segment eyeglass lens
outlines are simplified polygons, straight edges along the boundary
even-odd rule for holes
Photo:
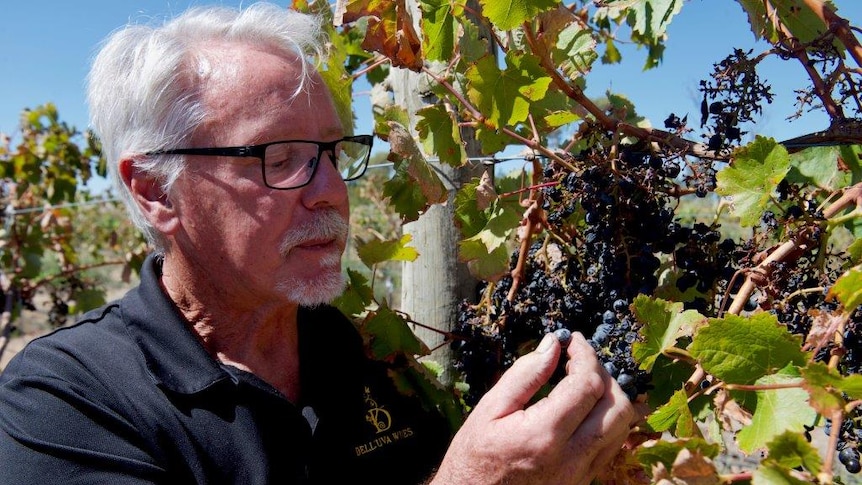
[[[278,143],[267,146],[264,157],[264,176],[268,185],[280,188],[298,187],[307,184],[313,176],[318,156],[325,155],[330,158],[344,180],[354,180],[363,174],[369,153],[370,147],[358,142],[342,140],[335,145],[332,151],[328,150],[322,150],[316,143],[298,142],[292,142]]]

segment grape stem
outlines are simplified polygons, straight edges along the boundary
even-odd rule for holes
[[[755,289],[758,281],[765,281],[771,273],[774,263],[796,258],[809,249],[813,242],[812,237],[815,228],[807,227],[799,231],[794,238],[784,243],[766,257],[754,268],[750,268],[746,273],[746,279],[727,312],[734,315],[739,315],[745,304]],[[823,214],[826,219],[830,219],[851,205],[858,207],[862,206],[862,182],[849,188],[833,203],[824,209]]]

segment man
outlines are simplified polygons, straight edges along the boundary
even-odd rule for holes
[[[315,21],[272,5],[256,4],[241,12],[219,8],[193,10],[159,28],[128,27],[113,34],[95,59],[89,81],[92,122],[102,140],[116,186],[125,199],[133,219],[157,250],[143,268],[140,286],[118,301],[86,315],[77,325],[37,340],[19,354],[0,378],[0,483],[415,483],[425,480],[437,484],[532,483],[587,483],[618,450],[635,415],[625,395],[598,364],[588,344],[578,335],[568,348],[567,375],[547,398],[528,406],[530,399],[553,372],[562,351],[551,335],[535,351],[518,360],[474,410],[450,444],[439,423],[416,402],[396,392],[382,364],[366,360],[356,330],[337,311],[325,305],[343,289],[339,260],[345,245],[348,205],[344,180],[361,176],[368,161],[371,137],[345,137],[324,84],[306,58],[321,53]]]

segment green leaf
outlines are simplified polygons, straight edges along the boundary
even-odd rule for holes
[[[469,98],[484,115],[489,123],[498,128],[526,121],[531,102],[540,100],[544,97],[551,82],[551,78],[545,74],[535,56],[510,51],[506,56],[506,68],[504,72],[498,68],[496,58],[489,56],[483,57],[475,64],[469,67],[466,74],[469,84],[467,92]]]
[[[476,130],[476,139],[480,142],[483,154],[493,154],[501,151],[513,140],[504,134],[494,130],[482,127]]]
[[[778,19],[789,31],[789,35],[798,39],[803,43],[811,42],[827,31],[827,27],[815,12],[808,6],[804,0],[774,0],[770,2]],[[747,13],[752,30],[757,40],[762,38],[770,42],[775,42],[779,41],[779,35],[770,19],[761,0],[738,0]],[[826,4],[834,10],[832,3],[827,0]],[[842,51],[844,46],[838,46]]]
[[[651,371],[656,358],[669,348],[676,346],[678,339],[683,336],[691,336],[699,322],[705,322],[705,318],[696,311],[692,310],[683,311],[683,303],[674,303],[658,299],[652,299],[644,295],[638,295],[632,305],[632,309],[638,321],[643,324],[639,332],[643,339],[633,344],[632,349],[632,354],[642,370]]]
[[[370,268],[379,263],[386,261],[414,261],[419,255],[415,248],[406,246],[412,241],[412,235],[408,234],[403,234],[400,239],[394,240],[382,240],[375,238],[366,242],[357,241],[357,251],[360,258],[363,263]]]
[[[478,177],[463,185],[456,194],[454,215],[455,223],[459,227],[462,237],[467,238],[473,236],[483,229],[487,223],[489,218],[484,211],[479,209],[477,205],[477,188],[481,181]]]
[[[613,39],[608,39],[605,43],[605,51],[601,58],[602,64],[617,64],[621,62],[622,58],[621,54],[616,45]]]
[[[748,454],[752,453],[756,450],[765,448],[769,441],[787,431],[802,433],[804,425],[809,425],[816,418],[816,412],[807,404],[808,394],[801,388],[762,390],[756,391],[757,403],[750,425],[745,426],[738,434],[738,441],[741,450]],[[787,384],[797,384],[802,382],[797,372],[782,374],[776,374],[762,377],[756,381],[756,385]]]
[[[347,269],[348,284],[344,292],[337,298],[333,301],[333,305],[343,313],[348,316],[355,316],[364,313],[366,309],[373,301],[373,293],[367,278],[360,273],[351,269]]]
[[[818,474],[822,467],[821,459],[818,450],[813,446],[798,432],[787,431],[777,436],[768,443],[768,460],[776,463],[780,466],[787,469],[797,468],[801,466],[813,474]]]
[[[859,157],[859,153],[862,146],[857,145],[851,146],[845,146],[840,146],[840,151],[841,161],[846,168],[851,172],[851,179],[850,184],[854,185],[862,181],[862,162]]]
[[[346,44],[347,40],[346,36],[334,35],[331,25],[326,23],[330,32],[329,39],[332,44],[329,50],[329,55],[324,57],[324,64],[323,69],[319,69],[320,74],[330,93],[337,115],[348,135],[353,133],[354,125],[354,117],[352,97],[353,93],[353,77],[346,72],[345,65],[348,48]]]
[[[442,385],[427,364],[429,361],[425,360],[421,363],[413,358],[408,358],[406,368],[390,369],[389,374],[400,393],[408,396],[413,395],[417,396],[425,409],[435,409],[445,417],[448,423],[450,434],[454,434],[464,422],[464,412],[453,390]]]
[[[577,22],[573,22],[559,33],[554,54],[555,61],[569,79],[574,80],[585,76],[591,69],[592,65],[598,57],[596,50],[597,43],[590,29]]]
[[[381,306],[376,312],[369,315],[360,327],[360,331],[370,342],[369,348],[374,359],[383,361],[392,362],[398,355],[405,354],[411,356],[428,354],[429,350],[425,344],[417,338],[403,317],[387,307]]]
[[[852,313],[862,302],[862,268],[856,267],[846,272],[840,277],[836,281],[830,289],[826,298],[837,298],[842,304],[846,313]]]
[[[469,63],[473,63],[489,53],[489,45],[488,41],[480,32],[477,26],[468,18],[464,17],[460,20],[463,33],[459,40],[459,52],[464,62]]]
[[[793,476],[791,470],[782,466],[776,462],[771,460],[767,460],[760,464],[757,469],[753,472],[752,481],[752,485],[808,485],[812,482],[801,480]]]
[[[495,203],[492,207],[491,213],[487,223],[483,229],[474,236],[468,239],[470,241],[480,241],[489,252],[503,245],[509,240],[519,224],[521,219],[520,214],[508,209],[506,205]]]
[[[463,15],[463,0],[454,2],[447,0],[421,0],[420,5],[423,13],[422,18],[423,49],[427,60],[448,62],[452,58],[456,37],[455,27],[456,23],[455,18]]]
[[[791,155],[791,169],[787,175],[787,180],[792,183],[811,185],[826,191],[834,191],[847,186],[850,182],[850,174],[840,169],[838,162],[841,150],[837,147],[813,147]]]
[[[758,136],[752,143],[737,150],[734,154],[734,159],[731,165],[718,172],[716,193],[729,197],[742,225],[750,227],[758,223],[762,212],[766,209],[777,186],[784,178],[790,167],[789,155],[784,147],[773,140]]]
[[[70,307],[70,314],[82,313],[96,308],[105,304],[106,302],[106,293],[104,289],[100,288],[88,288],[80,290],[74,291],[70,298],[75,302],[74,307]]]
[[[679,388],[680,383],[687,381],[694,371],[694,367],[684,361],[677,359],[672,359],[663,355],[658,355],[653,365],[650,384],[653,388],[647,393],[648,403],[652,408],[656,408],[667,402]]]
[[[467,157],[461,139],[459,128],[443,103],[423,108],[416,113],[420,118],[416,124],[417,133],[425,142],[426,151],[436,154],[441,162],[454,167],[462,166]]]
[[[858,238],[847,248],[846,252],[850,257],[849,265],[856,265],[862,263],[862,238]]]
[[[837,370],[833,369],[822,363],[813,362],[801,370],[804,381],[804,386],[810,396],[810,403],[812,407],[825,416],[829,416],[835,411],[844,407],[845,403],[844,393],[851,399],[862,399],[862,375],[856,374],[846,377],[840,375]]]
[[[778,323],[775,316],[765,312],[756,314],[749,318],[731,315],[721,319],[709,319],[709,324],[699,330],[688,350],[698,360],[707,372],[728,383],[751,384],[764,375],[770,374],[791,364],[804,367],[808,355],[801,350],[801,337],[790,333],[786,328]]]
[[[408,222],[418,219],[419,215],[431,205],[447,201],[448,193],[442,182],[422,155],[414,140],[403,126],[394,122],[389,122],[390,131],[389,138],[391,153],[395,158],[395,175],[384,184],[384,196],[389,198],[392,205],[401,216],[402,222]]]
[[[658,409],[651,415],[647,419],[647,424],[654,430],[658,432],[670,431],[676,437],[681,438],[700,437],[700,432],[695,423],[690,409],[688,403],[688,397],[685,391],[681,389],[676,392],[667,403]]]
[[[505,246],[501,246],[489,252],[487,248],[479,241],[472,240],[459,242],[459,259],[467,263],[470,274],[479,279],[485,281],[496,281],[509,272],[509,251]]]
[[[542,12],[558,6],[559,0],[478,0],[482,6],[483,14],[493,23],[496,28],[504,31],[511,30],[525,22],[534,18]]]
[[[689,439],[681,439],[672,441],[664,440],[655,441],[651,443],[647,443],[637,448],[637,459],[646,469],[650,470],[656,465],[662,463],[667,470],[671,470],[674,463],[681,450],[687,450],[698,453],[709,458],[715,458],[720,453],[720,448],[718,444],[711,444],[700,438],[691,438]]]

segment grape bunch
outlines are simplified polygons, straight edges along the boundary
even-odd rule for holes
[[[720,263],[732,268],[727,259],[735,248],[732,244],[720,249],[716,229],[704,224],[688,227],[675,220],[673,197],[668,195],[682,170],[679,161],[646,152],[625,149],[613,164],[607,162],[605,152],[587,150],[574,162],[580,170],[569,171],[552,166],[545,167],[543,177],[557,184],[543,184],[541,201],[546,221],[545,232],[538,235],[529,247],[523,277],[516,282],[511,275],[486,285],[479,303],[462,302],[453,345],[456,368],[470,387],[465,399],[468,404],[474,404],[513,361],[532,347],[546,333],[562,329],[581,332],[593,347],[605,368],[633,399],[649,388],[650,376],[640,369],[632,357],[632,346],[638,339],[638,324],[628,306],[638,294],[652,295],[656,291],[663,262],[678,254],[686,272],[697,273],[699,295],[713,292],[718,281],[729,274],[711,269]],[[689,299],[692,306],[707,306],[705,297]],[[520,254],[516,250],[510,258],[510,268],[515,268]],[[698,274],[705,264],[712,272]]]

